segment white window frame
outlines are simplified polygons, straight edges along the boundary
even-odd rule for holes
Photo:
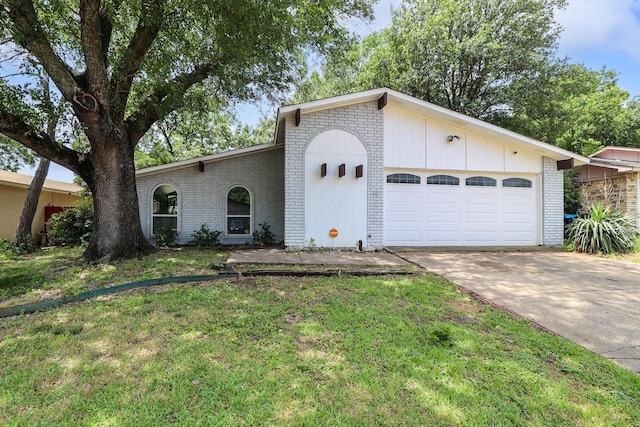
[[[254,200],[255,202],[254,194],[250,187],[246,185],[242,184],[234,184],[229,187],[225,193],[224,206],[225,206],[224,227],[224,236],[233,239],[245,239],[252,236],[254,229],[253,219],[254,217]],[[236,217],[239,218],[244,218],[248,215],[229,215],[229,209],[228,202],[229,192],[236,187],[242,188],[248,192],[250,197],[249,216],[249,234],[233,234],[229,233],[228,219]]]
[[[155,224],[154,218],[176,218],[176,225],[175,229],[180,232],[180,217],[182,209],[181,206],[181,200],[182,198],[179,189],[176,185],[167,182],[163,182],[153,187],[151,194],[151,220],[150,229],[151,235],[155,235],[154,222]],[[162,186],[168,186],[172,188],[176,193],[176,205],[174,206],[175,214],[156,214],[154,211],[154,206],[155,200],[154,196],[157,189]]]

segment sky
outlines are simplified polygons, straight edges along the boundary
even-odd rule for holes
[[[640,95],[640,0],[570,0],[567,8],[556,13],[556,19],[564,28],[559,40],[558,53],[560,57],[568,57],[571,63],[580,63],[591,69],[597,70],[603,67],[618,71],[618,86],[629,92],[631,96]],[[361,35],[380,30],[391,23],[391,9],[400,5],[402,0],[379,0],[374,9],[376,18],[372,23],[356,22],[353,30]],[[240,105],[237,110],[241,120],[249,124],[255,124],[263,114],[269,115],[264,106]],[[68,182],[73,181],[73,173],[53,162],[47,178]],[[25,168],[19,172],[33,175],[33,169]]]

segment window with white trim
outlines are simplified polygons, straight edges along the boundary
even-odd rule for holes
[[[466,186],[473,186],[496,187],[497,183],[496,179],[484,176],[473,176],[475,177],[470,177],[465,179]]]
[[[517,188],[532,188],[532,181],[527,179],[521,178],[507,178],[502,181],[502,187]]]
[[[420,176],[404,173],[397,173],[395,174],[391,174],[386,177],[386,182],[396,184],[420,184],[421,180]]]
[[[154,191],[153,196],[152,225],[152,233],[156,234],[157,230],[162,227],[170,227],[177,230],[178,220],[178,197],[176,189],[172,185],[162,184],[157,187]]]
[[[456,186],[459,185],[459,178],[453,176],[447,175],[435,175],[427,177],[427,185],[452,185]]]
[[[227,234],[232,235],[247,235],[251,234],[251,197],[249,191],[245,188],[241,186],[232,187],[227,194]]]

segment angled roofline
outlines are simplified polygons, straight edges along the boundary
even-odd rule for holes
[[[0,172],[0,184],[6,185],[8,186],[27,189],[30,185],[34,177],[30,175],[21,174],[4,170]],[[78,184],[59,181],[55,180],[45,179],[42,189],[44,191],[49,191],[62,194],[79,194],[85,189]]]
[[[284,106],[278,109],[275,138],[277,142],[282,142],[283,124],[286,117],[297,114],[297,110],[300,110],[300,116],[318,111],[377,100],[386,94],[388,104],[411,111],[430,115],[441,120],[453,122],[464,129],[490,136],[502,142],[517,146],[534,151],[556,160],[561,160],[573,158],[576,166],[590,163],[588,158],[544,142],[533,139],[525,136],[471,117],[384,87],[376,89],[312,101],[294,105]]]
[[[607,146],[602,149],[590,155],[589,154],[589,158],[598,158],[598,155],[610,150],[625,151],[636,152],[640,152],[640,148],[628,147],[611,146]]]
[[[623,161],[611,159],[593,158],[590,161],[589,166],[599,167],[600,168],[613,169],[619,172],[640,172],[640,162],[627,161]]]
[[[136,176],[144,176],[162,172],[169,170],[175,170],[197,165],[201,162],[205,164],[211,163],[231,158],[254,154],[258,152],[271,150],[281,148],[281,146],[272,142],[239,149],[234,149],[224,152],[185,160],[161,165],[138,169],[136,171]]]

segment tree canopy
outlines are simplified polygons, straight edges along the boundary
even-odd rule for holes
[[[189,102],[200,102],[203,93],[224,102],[277,95],[290,86],[302,68],[304,53],[309,49],[326,52],[336,48],[349,36],[343,25],[352,17],[370,18],[372,9],[368,0],[248,0],[244,1],[220,0],[135,0],[4,0],[0,9],[0,59],[3,66],[12,68],[0,79],[0,133],[75,172],[86,182],[93,195],[95,208],[94,232],[84,257],[90,260],[137,256],[153,250],[141,232],[135,183],[134,152],[139,141],[152,126]],[[42,105],[24,96],[30,82],[27,75],[13,79],[5,76],[25,69],[30,64],[41,67],[52,81],[69,114],[69,127],[62,127],[55,140],[42,131]],[[74,124],[81,130],[81,137],[87,142],[71,147]]]
[[[298,102],[377,87],[388,87],[447,108],[478,118],[540,140],[583,154],[590,154],[606,145],[640,146],[640,128],[638,102],[618,87],[615,71],[605,69],[596,71],[557,57],[556,44],[562,28],[554,20],[553,11],[566,5],[566,0],[405,0],[394,13],[390,26],[355,43],[346,51],[330,56],[320,72],[314,71],[299,87],[294,100]]]
[[[467,1],[443,0],[405,0],[394,13],[391,25],[380,32],[370,35],[343,57],[339,66],[328,66],[330,78],[335,77],[340,84],[355,80],[357,86],[374,87],[385,86],[474,117],[484,118],[493,114],[509,101],[507,88],[518,81],[532,78],[554,53],[555,44],[560,28],[553,19],[553,9],[565,6],[566,0],[471,0]]]

